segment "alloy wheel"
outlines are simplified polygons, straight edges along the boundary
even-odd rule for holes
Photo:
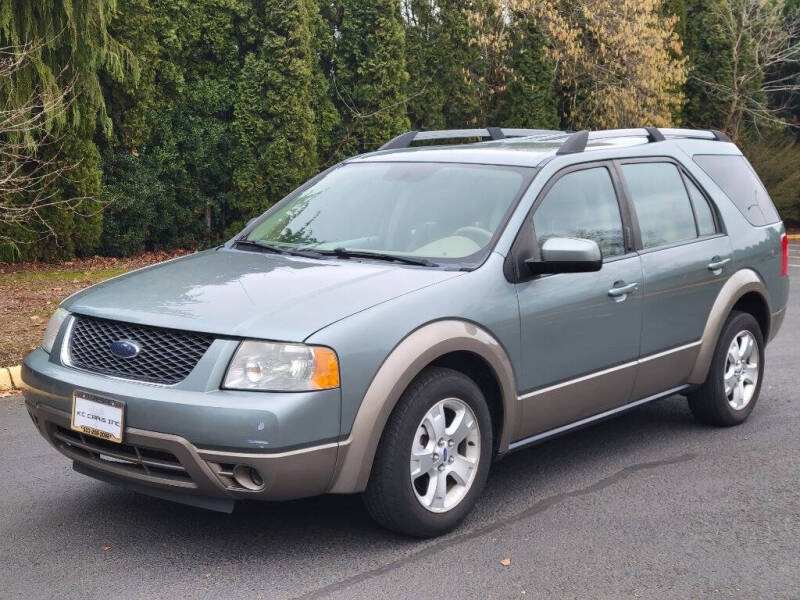
[[[410,474],[412,486],[417,499],[424,508],[432,512],[447,512],[459,503],[470,489],[475,478],[480,457],[481,439],[479,425],[474,413],[467,403],[457,398],[447,398],[438,402],[428,410],[418,426],[412,446],[410,460]]]
[[[727,353],[723,377],[725,393],[731,407],[735,410],[742,410],[751,402],[757,387],[759,372],[759,351],[758,344],[753,334],[749,331],[744,330],[736,334],[732,340]]]

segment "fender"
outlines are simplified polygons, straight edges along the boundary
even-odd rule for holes
[[[750,269],[742,269],[733,274],[725,283],[719,293],[713,305],[701,338],[701,346],[693,368],[687,381],[693,384],[702,384],[706,379],[721,330],[733,307],[740,298],[750,292],[758,292],[764,299],[768,308],[768,319],[772,313],[769,294],[763,282],[756,272]]]
[[[428,365],[439,357],[454,351],[469,351],[483,358],[494,371],[501,391],[504,416],[498,450],[502,453],[507,449],[515,426],[519,421],[516,387],[512,366],[501,344],[485,330],[470,322],[455,320],[441,320],[426,325],[409,334],[390,354],[381,366],[372,381],[357,413],[349,437],[340,443],[335,474],[329,491],[333,493],[349,493],[365,491],[377,447],[388,419],[400,397],[412,380]]]

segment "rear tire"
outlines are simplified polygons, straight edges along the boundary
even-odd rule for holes
[[[376,454],[368,485],[363,497],[367,512],[381,525],[398,533],[418,537],[435,537],[456,528],[471,510],[487,479],[493,448],[491,417],[483,394],[473,380],[458,371],[439,367],[428,367],[407,388],[389,418]]]
[[[688,396],[689,406],[696,419],[706,424],[717,426],[731,426],[740,424],[746,420],[754,408],[758,398],[763,378],[764,360],[764,342],[760,326],[753,316],[748,313],[733,311],[729,316],[722,330],[709,370],[706,380],[699,388]]]

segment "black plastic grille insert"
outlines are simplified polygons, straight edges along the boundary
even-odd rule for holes
[[[214,340],[212,336],[190,332],[171,330],[80,316],[76,316],[69,344],[70,362],[76,367],[90,371],[135,380],[165,384],[175,384],[186,378],[202,357]],[[126,340],[135,342],[142,348],[138,355],[132,358],[120,358],[110,351],[112,342]]]

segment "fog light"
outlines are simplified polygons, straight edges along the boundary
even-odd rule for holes
[[[258,471],[251,467],[246,465],[236,465],[232,473],[235,480],[240,486],[248,490],[257,491],[263,489],[264,485],[263,479]]]

